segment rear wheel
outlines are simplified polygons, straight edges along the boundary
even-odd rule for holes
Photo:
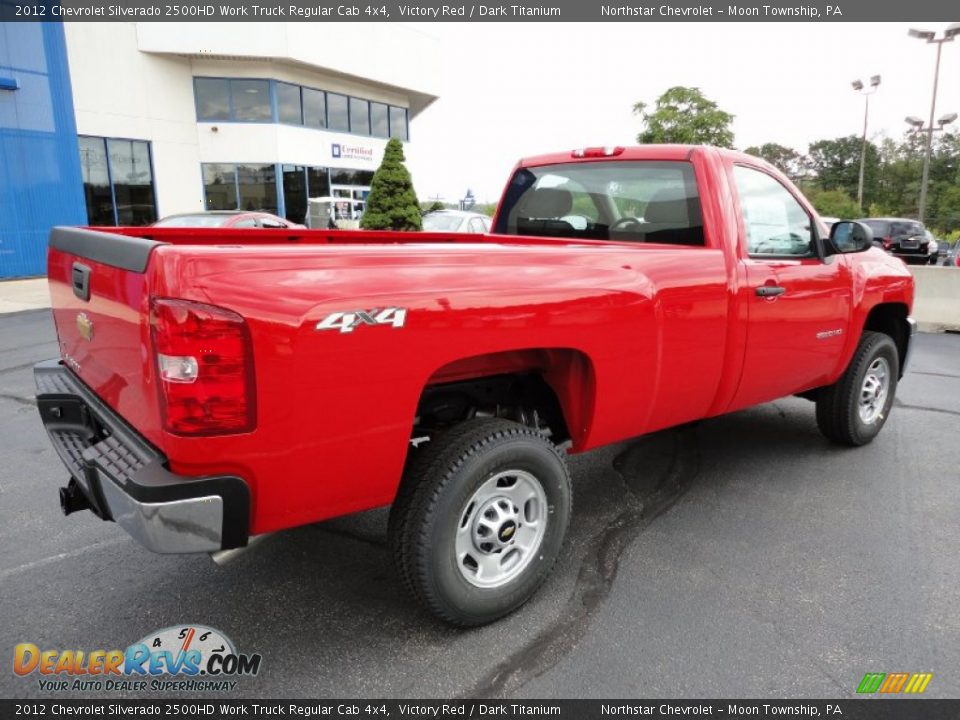
[[[816,411],[818,427],[827,438],[839,443],[855,446],[867,444],[879,433],[887,419],[894,400],[899,374],[899,356],[895,343],[888,335],[866,330],[846,371],[834,385],[822,389],[818,395]]]
[[[466,421],[427,444],[409,466],[390,517],[390,539],[401,580],[409,592],[439,618],[458,626],[482,625],[513,611],[529,599],[547,577],[560,552],[571,509],[570,479],[562,453],[539,431],[514,422],[489,418]]]

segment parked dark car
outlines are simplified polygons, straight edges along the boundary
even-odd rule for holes
[[[292,228],[299,229],[306,227],[269,213],[253,211],[227,211],[211,211],[170,215],[154,223],[153,227],[172,227],[229,228],[259,228],[282,229]]]
[[[943,262],[944,267],[951,267],[960,268],[960,240],[957,240],[952,247],[948,249]]]
[[[938,256],[938,244],[922,223],[916,220],[901,218],[870,218],[860,220],[872,229],[875,240],[880,242],[884,250],[910,264],[935,264]]]

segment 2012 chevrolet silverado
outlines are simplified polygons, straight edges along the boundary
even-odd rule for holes
[[[166,553],[212,552],[245,546],[250,537],[392,503],[389,534],[401,582],[438,617],[463,627],[488,622],[516,609],[534,593],[558,558],[571,512],[571,485],[564,455],[795,394],[815,401],[817,423],[827,439],[855,446],[871,442],[888,418],[911,343],[913,280],[902,262],[873,247],[869,227],[838,221],[828,235],[810,204],[782,174],[756,157],[708,147],[592,148],[525,159],[512,171],[490,235],[356,231],[147,228],[54,228],[49,241],[49,282],[61,356],[35,367],[40,416],[71,477],[60,493],[64,513],[85,509],[122,526],[149,549]]]

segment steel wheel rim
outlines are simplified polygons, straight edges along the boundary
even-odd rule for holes
[[[889,391],[890,383],[890,367],[888,361],[881,357],[875,359],[867,369],[861,386],[858,409],[860,419],[865,424],[869,425],[874,423],[882,417]]]
[[[521,470],[507,470],[495,474],[485,481],[473,494],[463,507],[459,517],[455,543],[455,558],[458,569],[465,580],[476,587],[489,588],[501,587],[519,576],[537,555],[545,534],[548,516],[546,494],[539,480],[529,472]]]

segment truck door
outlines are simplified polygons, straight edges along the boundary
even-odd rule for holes
[[[735,163],[732,167],[732,177],[737,191],[740,220],[740,256],[746,270],[747,287],[748,327],[743,371],[733,407],[743,407],[785,396],[830,382],[849,330],[852,287],[847,266],[842,256],[820,257],[816,225],[810,210],[779,179],[760,168]]]

